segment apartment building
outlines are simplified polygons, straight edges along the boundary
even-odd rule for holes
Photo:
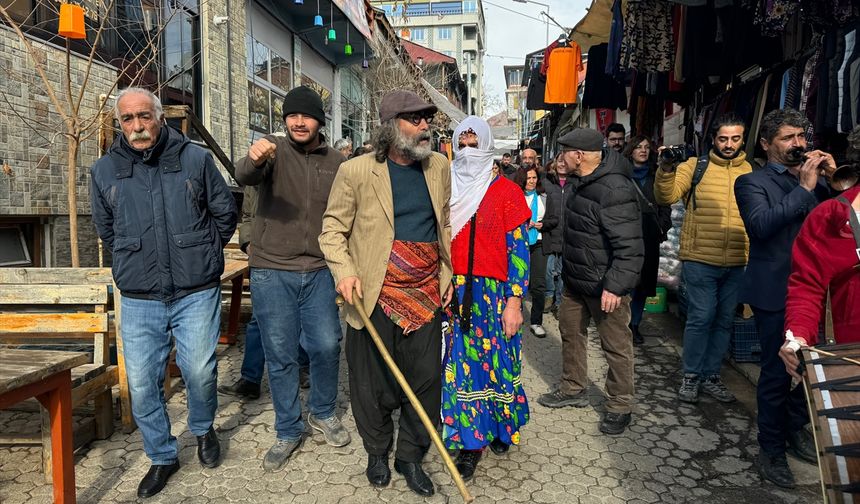
[[[374,7],[383,9],[392,26],[396,28],[402,38],[454,58],[467,85],[472,114],[483,115],[483,61],[486,40],[485,36],[486,30],[484,15],[481,0],[413,1],[407,5],[389,0],[369,0]]]

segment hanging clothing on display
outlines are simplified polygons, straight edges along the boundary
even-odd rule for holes
[[[588,55],[589,63],[586,73],[582,103],[583,107],[590,108],[601,108],[627,110],[627,96],[625,84],[617,80],[612,76],[604,72],[608,48],[608,44],[604,43],[590,47]]]
[[[579,72],[584,70],[580,47],[576,42],[570,42],[569,46],[556,47],[550,54],[546,77],[546,85],[544,99],[545,104],[569,104],[576,103]]]
[[[622,44],[624,29],[624,25],[622,9],[622,0],[615,0],[612,9],[612,17],[609,38],[604,67],[605,74],[612,76],[616,76],[620,71],[619,67],[620,59],[620,53]],[[589,58],[591,58],[591,50],[589,50]]]
[[[673,42],[672,19],[672,5],[666,0],[641,0],[627,2],[627,13],[624,19],[624,33],[620,59],[620,67],[626,69],[635,69],[641,71],[666,72],[673,69],[675,49]]]
[[[756,23],[761,26],[761,30],[764,35],[771,36],[779,36],[794,13],[800,5],[800,1],[796,0],[768,0],[757,2],[757,7],[754,19]]]
[[[527,89],[526,109],[531,110],[546,110],[548,108],[544,100],[546,81],[545,77],[540,72],[541,66],[539,62],[532,62],[531,73]]]
[[[852,108],[856,108],[852,102],[851,97],[851,80],[850,71],[851,65],[860,58],[860,41],[857,36],[858,31],[856,28],[846,33],[845,38],[846,49],[844,58],[838,74],[839,84],[839,102],[840,106],[838,112],[837,131],[844,133],[850,133],[854,126],[854,122],[852,118]]]

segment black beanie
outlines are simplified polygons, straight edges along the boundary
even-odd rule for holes
[[[325,115],[321,98],[318,93],[306,86],[299,86],[288,92],[284,99],[283,108],[283,121],[290,113],[299,113],[310,116],[318,121],[321,125],[325,125]]]

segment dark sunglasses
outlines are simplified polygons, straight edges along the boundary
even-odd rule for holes
[[[419,126],[422,120],[422,119],[426,121],[428,125],[432,124],[435,114],[418,112],[408,113],[398,115],[398,118],[405,120],[415,126]]]

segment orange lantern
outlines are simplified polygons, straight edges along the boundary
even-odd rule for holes
[[[82,6],[65,3],[60,6],[58,35],[72,39],[86,39],[84,16],[84,11]]]

